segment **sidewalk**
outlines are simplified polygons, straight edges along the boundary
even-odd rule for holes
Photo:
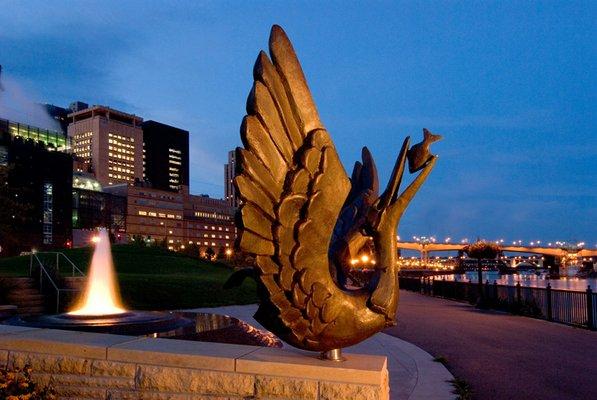
[[[597,385],[594,375],[597,356],[597,332],[546,321],[489,310],[479,310],[467,304],[401,290],[398,308],[398,325],[384,331],[420,346],[434,355],[446,357],[451,372],[471,385],[474,399],[508,400],[513,399],[569,400],[597,398]]]
[[[452,386],[448,381],[454,378],[443,365],[434,361],[431,355],[412,344],[384,333],[379,333],[364,341],[343,351],[347,353],[354,353],[383,355],[387,357],[390,382],[390,399],[395,400],[443,400],[454,399],[455,395],[451,394]],[[242,320],[259,329],[265,330],[258,322],[253,319],[253,315],[257,309],[257,305],[244,305],[213,308],[202,308],[184,311],[204,312],[228,315]]]

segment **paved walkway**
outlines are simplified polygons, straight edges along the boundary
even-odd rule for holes
[[[447,359],[449,368],[454,375],[467,381],[472,387],[475,399],[540,399],[544,400],[597,399],[597,377],[594,372],[597,365],[597,333],[586,330],[540,320],[491,311],[480,311],[469,305],[447,300],[429,297],[401,290],[398,311],[398,325],[385,332],[421,347],[435,356],[442,356]]]
[[[386,334],[380,333],[357,345],[345,350],[346,353],[354,353],[383,355],[388,358],[388,367],[390,379],[390,396],[392,400],[442,400],[455,399],[451,392],[453,387],[447,382],[454,378],[444,366],[434,361],[430,355],[416,346],[405,341]],[[244,321],[259,329],[265,329],[252,317],[257,308],[256,304],[244,306],[234,306],[188,310],[188,311],[207,312],[227,315],[235,317]]]

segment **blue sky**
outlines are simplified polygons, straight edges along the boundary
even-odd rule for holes
[[[74,100],[106,105],[190,130],[191,134],[191,191],[219,197],[223,196],[223,167],[227,151],[240,144],[239,128],[252,78],[252,66],[259,50],[267,48],[268,31],[274,22],[283,26],[294,43],[322,117],[348,170],[360,155],[360,146],[369,145],[380,171],[382,188],[385,184],[404,136],[411,135],[418,142],[423,126],[445,137],[432,149],[441,156],[433,172],[403,218],[399,232],[404,239],[414,235],[435,235],[439,240],[482,237],[490,239],[523,240],[583,240],[592,247],[597,243],[596,78],[596,33],[597,7],[595,2],[471,2],[444,1],[404,2],[314,2],[86,1],[46,2],[2,0],[0,19],[0,62],[8,79],[17,83],[36,100],[65,106]]]

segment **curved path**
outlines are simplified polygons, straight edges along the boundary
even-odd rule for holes
[[[398,325],[384,332],[419,346],[436,357],[441,356],[447,358],[449,371],[471,384],[474,399],[555,399],[597,399],[597,378],[594,373],[597,362],[597,332],[494,311],[480,311],[469,305],[401,290],[398,313]]]

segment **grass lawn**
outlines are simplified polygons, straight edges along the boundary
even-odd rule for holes
[[[131,245],[115,245],[112,249],[115,268],[117,273],[122,297],[126,306],[130,308],[159,310],[218,306],[223,305],[257,303],[256,284],[248,279],[240,288],[226,290],[221,287],[232,272],[231,268],[219,263],[213,263],[157,248],[147,248]],[[29,268],[29,256],[0,258],[0,276],[27,276]],[[91,257],[91,248],[63,250],[67,256],[81,269],[86,273]]]

